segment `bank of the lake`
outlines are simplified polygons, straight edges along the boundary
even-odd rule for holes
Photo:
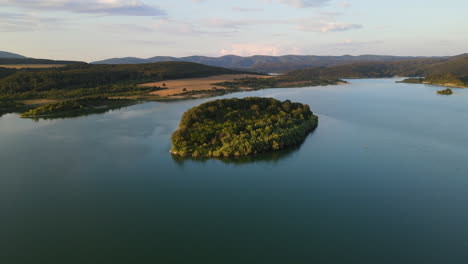
[[[104,113],[110,110],[117,109],[139,103],[135,100],[123,99],[113,99],[105,97],[91,97],[81,99],[65,100],[61,102],[50,103],[33,108],[21,114],[21,118],[31,118],[36,119],[40,118],[47,119],[84,116],[94,114]]]

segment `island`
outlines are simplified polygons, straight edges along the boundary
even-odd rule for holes
[[[294,103],[289,100],[282,102],[272,98],[249,97],[242,99],[225,99],[211,101],[192,108],[183,114],[179,127],[171,136],[172,144],[171,153],[178,156],[191,157],[220,157],[243,156],[279,150],[299,145],[318,125],[318,117],[313,114],[308,105],[299,103]]]
[[[437,91],[437,94],[442,95],[452,95],[453,93],[453,91],[449,88],[446,89]]]

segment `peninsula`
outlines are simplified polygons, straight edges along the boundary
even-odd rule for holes
[[[424,78],[409,78],[402,81],[401,80],[402,83],[419,84],[428,84],[437,85],[456,88],[468,88],[468,76],[462,76],[449,73],[444,73],[446,74],[432,74],[428,75]]]

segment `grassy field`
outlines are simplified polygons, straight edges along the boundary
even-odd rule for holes
[[[22,103],[26,105],[41,105],[55,103],[64,101],[66,100],[50,99],[33,99],[29,100],[25,100],[19,101]]]
[[[202,91],[211,90],[217,86],[212,84],[221,82],[232,81],[238,79],[251,77],[252,78],[270,78],[274,76],[268,76],[248,74],[232,74],[230,75],[220,75],[202,78],[194,78],[174,80],[170,80],[157,82],[147,83],[138,86],[145,87],[155,87],[168,88],[150,93],[153,95],[164,96],[172,96],[188,92],[195,91]]]

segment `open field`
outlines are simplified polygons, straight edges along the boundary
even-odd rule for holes
[[[0,65],[0,67],[5,68],[19,69],[32,68],[56,68],[63,67],[66,65],[60,64],[14,64],[10,65]]]
[[[186,92],[195,91],[211,90],[216,86],[211,84],[221,82],[232,81],[238,79],[250,77],[253,78],[271,78],[275,76],[269,76],[249,74],[234,74],[230,75],[220,75],[202,78],[195,78],[163,81],[159,82],[147,83],[138,85],[144,87],[157,87],[168,88],[150,93],[153,95],[164,96],[171,96],[184,93]],[[186,91],[183,91],[185,87]],[[162,85],[165,84],[166,86]]]
[[[50,99],[33,99],[29,100],[24,100],[20,102],[26,105],[41,105],[55,103],[64,101],[66,100]]]

